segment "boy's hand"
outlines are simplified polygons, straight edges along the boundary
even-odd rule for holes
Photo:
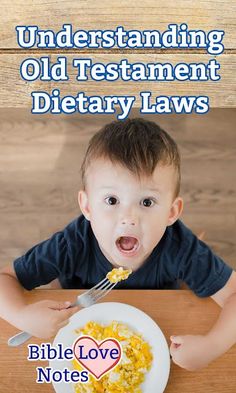
[[[55,336],[59,329],[63,327],[68,324],[70,318],[73,314],[79,310],[79,307],[68,308],[71,303],[69,302],[59,302],[48,300],[42,301],[27,305],[20,310],[19,311],[19,317],[20,321],[18,325],[19,328],[26,331],[34,336],[41,338],[49,338]]]
[[[190,371],[194,371],[208,365],[215,357],[213,348],[210,345],[209,339],[205,336],[201,335],[185,335],[183,336],[171,336],[170,338],[172,342],[170,348],[170,352],[173,360],[177,365]]]

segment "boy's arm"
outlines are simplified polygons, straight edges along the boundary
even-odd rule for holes
[[[0,270],[0,314],[2,318],[7,319],[10,323],[14,324],[14,316],[17,312],[19,310],[26,305],[26,303],[23,295],[24,291],[17,278],[14,270],[11,266],[7,266]]]
[[[218,319],[208,334],[208,337],[216,347],[220,355],[227,351],[230,347],[236,343],[236,272],[233,271],[230,278],[226,284],[223,288],[210,297],[222,308],[220,315]]]
[[[227,351],[230,347],[236,343],[236,272],[233,271],[228,281],[223,288],[210,297],[223,308],[216,322],[208,333],[204,336],[194,336],[190,335],[182,336],[172,336],[171,339],[172,343],[170,349],[174,362],[183,367],[189,370],[195,370],[205,366],[210,362]]]
[[[78,309],[77,307],[69,308],[70,302],[63,303],[47,300],[31,304],[26,303],[24,295],[24,291],[18,280],[13,267],[9,266],[0,270],[0,316],[19,329],[26,331],[37,337],[46,338],[55,335],[59,329],[67,324],[69,319]]]

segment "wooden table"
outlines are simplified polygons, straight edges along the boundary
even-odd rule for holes
[[[163,331],[168,341],[171,334],[201,334],[206,332],[215,321],[219,312],[219,307],[210,299],[199,299],[187,290],[173,291],[164,290],[160,291],[146,290],[114,290],[103,301],[114,301],[126,303],[137,307],[145,312],[155,320]],[[24,345],[18,348],[9,348],[6,343],[8,338],[12,335],[16,334],[17,330],[4,321],[0,319],[0,393],[17,393],[22,392],[26,393],[49,392],[53,393],[53,388],[51,384],[36,384],[36,366],[46,367],[46,362],[31,362],[27,361],[27,347]],[[236,393],[236,345],[228,353],[215,361],[205,369],[197,372],[189,372],[173,364],[171,366],[170,378],[165,392],[168,393],[225,393]],[[30,303],[44,299],[49,299],[61,301],[72,300],[79,292],[75,290],[35,290],[26,294]],[[36,343],[40,344],[42,341],[38,339],[33,339],[28,343]]]

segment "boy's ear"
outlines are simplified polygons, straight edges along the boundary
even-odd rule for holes
[[[167,225],[169,226],[173,224],[180,216],[183,210],[183,199],[179,197],[177,197],[174,201],[171,207]]]
[[[87,220],[90,220],[90,214],[88,198],[86,191],[82,190],[81,189],[78,193],[78,200],[79,206],[83,215],[84,215]]]

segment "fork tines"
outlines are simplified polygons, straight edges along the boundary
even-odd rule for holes
[[[106,295],[114,288],[117,283],[111,283],[108,279],[108,282],[104,283],[101,287],[101,288],[95,290],[94,292],[90,293],[91,298],[92,296],[93,301],[96,301]]]

